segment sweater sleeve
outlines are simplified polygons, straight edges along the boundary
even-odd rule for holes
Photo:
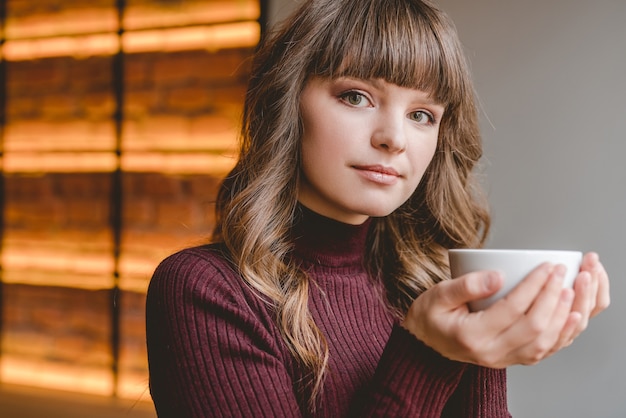
[[[399,325],[395,325],[376,372],[369,392],[362,394],[357,402],[362,409],[358,416],[369,417],[401,417],[488,418],[509,418],[506,395],[506,369],[497,370],[453,361],[445,358],[424,344]]]
[[[446,404],[461,380],[467,365],[446,359],[420,341],[399,325],[395,325],[369,388],[359,396],[357,402],[360,406],[361,411],[357,416],[370,417],[395,416],[393,417],[440,417]]]
[[[301,415],[286,361],[276,343],[277,339],[269,330],[274,328],[265,325],[262,310],[255,302],[244,297],[245,293],[232,280],[226,280],[233,272],[224,272],[224,266],[203,252],[186,250],[163,261],[154,274],[148,291],[146,309],[147,341],[151,395],[160,418],[238,417],[269,416],[294,417]]]
[[[456,390],[449,400],[446,406],[442,417],[447,418],[457,418],[461,417],[474,418],[510,418],[511,415],[508,410],[507,402],[506,369],[496,369],[486,368],[474,365],[468,365],[467,369],[464,374]]]

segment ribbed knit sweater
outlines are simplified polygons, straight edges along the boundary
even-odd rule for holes
[[[315,321],[326,337],[330,356],[327,376],[313,411],[308,408],[308,392],[298,390],[304,375],[282,338],[271,309],[241,279],[218,244],[186,249],[165,259],[156,270],[150,284],[147,299],[147,340],[151,393],[159,418],[211,417],[413,417],[493,418],[510,416],[507,409],[505,370],[489,369],[448,360],[421,342],[395,322],[385,305],[381,293],[363,267],[365,240],[370,222],[357,226],[342,224],[302,208],[303,218],[294,229],[295,248],[293,256],[306,271],[311,281],[309,307]]]

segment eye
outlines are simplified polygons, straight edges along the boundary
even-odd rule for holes
[[[365,95],[357,91],[349,91],[340,95],[340,99],[352,106],[359,107],[369,106],[369,100],[365,96]]]
[[[418,123],[421,124],[431,124],[435,123],[435,119],[434,117],[431,113],[421,110],[417,111],[416,111],[409,113],[408,117],[413,121]]]

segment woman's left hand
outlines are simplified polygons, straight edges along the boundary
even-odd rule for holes
[[[559,343],[554,346],[553,353],[571,344],[576,337],[582,333],[588,326],[589,319],[595,316],[607,308],[610,303],[609,281],[607,273],[599,259],[598,254],[593,252],[585,254],[581,265],[580,272],[574,284],[575,296],[568,319],[560,335]]]

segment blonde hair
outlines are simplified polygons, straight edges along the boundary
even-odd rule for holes
[[[321,389],[328,359],[328,350],[324,336],[312,319],[307,303],[310,283],[306,275],[288,261],[292,245],[289,239],[297,203],[300,168],[300,140],[302,129],[299,108],[300,95],[308,79],[313,76],[332,78],[347,76],[365,79],[383,79],[388,82],[429,92],[433,98],[445,106],[436,153],[419,186],[409,200],[388,217],[374,219],[368,240],[368,268],[372,276],[384,285],[389,306],[401,318],[417,295],[449,276],[446,255],[446,248],[482,246],[488,232],[490,220],[485,203],[479,195],[472,172],[482,153],[473,88],[467,66],[454,27],[445,14],[428,1],[412,0],[307,0],[279,29],[265,38],[255,56],[244,108],[239,161],[220,187],[216,208],[217,223],[213,238],[224,243],[243,278],[276,311],[276,319],[287,345],[297,361],[310,373],[300,389],[308,394],[311,409]]]

